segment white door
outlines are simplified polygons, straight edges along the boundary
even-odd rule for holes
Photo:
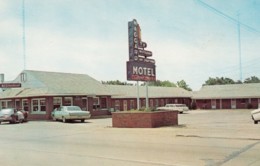
[[[216,99],[212,99],[211,102],[211,109],[216,109]]]
[[[236,109],[236,99],[231,99],[231,109]]]

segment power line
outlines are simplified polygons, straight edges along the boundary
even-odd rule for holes
[[[240,28],[243,27],[248,30],[255,33],[260,34],[260,32],[257,30],[241,22],[240,23],[239,16],[239,12],[238,15],[238,19],[234,19],[234,18],[215,8],[200,0],[197,0],[197,2],[201,5],[205,7],[209,10],[217,14],[234,23],[237,25],[238,41],[238,46],[239,62],[239,77],[241,82],[243,78],[242,69],[242,64],[241,47],[241,41],[240,32]]]
[[[243,23],[237,19],[234,18],[215,8],[200,0],[197,0],[198,3],[203,6],[209,10],[210,10],[215,13],[223,17],[232,22],[236,24],[239,23],[240,25],[241,26],[246,29],[250,31],[255,33],[260,34],[260,31],[259,31],[252,27],[248,25]]]

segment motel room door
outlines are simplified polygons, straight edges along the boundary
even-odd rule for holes
[[[127,100],[124,100],[123,103],[123,110],[126,111],[127,111]]]
[[[236,109],[236,99],[231,99],[231,109]]]
[[[211,109],[216,109],[216,99],[212,99],[211,102]]]
[[[84,111],[88,111],[88,101],[87,97],[83,97],[82,100],[82,110]]]

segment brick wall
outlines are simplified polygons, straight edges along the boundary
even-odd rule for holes
[[[154,112],[113,112],[112,115],[112,123],[113,127],[126,128],[151,128],[165,126],[178,125],[178,111],[158,111]]]

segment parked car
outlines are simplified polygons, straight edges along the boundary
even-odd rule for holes
[[[157,110],[175,110],[180,112],[178,113],[184,113],[182,112],[187,111],[190,109],[184,104],[167,104],[163,107],[158,107]]]
[[[258,123],[260,120],[260,108],[252,111],[251,110],[251,115],[254,122],[254,124],[258,124]]]
[[[84,123],[85,119],[89,119],[91,116],[91,115],[89,111],[82,111],[80,107],[76,106],[61,106],[61,107],[54,109],[54,110],[51,115],[52,115],[53,120],[62,120],[63,123],[73,120],[81,120],[82,123],[83,121]]]
[[[27,121],[27,115],[28,115],[26,111],[22,110],[18,110],[13,108],[5,108],[0,111],[0,125],[2,121],[3,122],[16,123],[18,122],[21,123]]]

